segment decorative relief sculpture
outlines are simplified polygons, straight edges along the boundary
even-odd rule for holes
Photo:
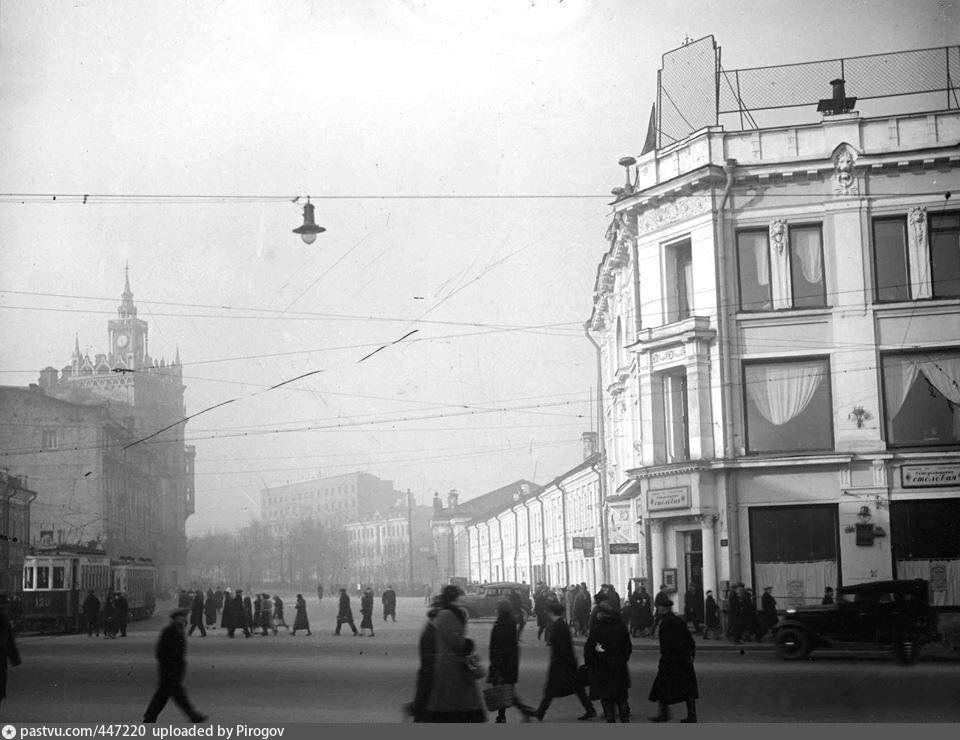
[[[854,172],[855,158],[854,153],[847,147],[840,147],[836,154],[834,160],[833,193],[841,195],[854,195],[859,193],[857,179]]]
[[[917,244],[926,244],[927,240],[927,210],[925,206],[917,206],[908,211],[908,220],[914,230]]]
[[[682,198],[647,212],[639,216],[637,222],[637,233],[644,233],[681,219],[706,212],[710,206],[710,199],[703,196]]]
[[[787,228],[787,224],[785,220],[779,219],[771,222],[769,229],[770,242],[777,250],[778,254],[782,254],[786,244]]]

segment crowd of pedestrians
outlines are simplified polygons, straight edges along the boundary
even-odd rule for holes
[[[109,592],[103,604],[91,589],[85,597],[81,607],[81,628],[86,631],[88,636],[99,636],[102,630],[105,638],[112,639],[118,636],[127,637],[127,626],[129,619],[129,604],[125,594],[118,592]]]

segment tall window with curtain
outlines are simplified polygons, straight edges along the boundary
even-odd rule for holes
[[[772,311],[772,302],[768,229],[743,230],[737,233],[737,251],[740,294],[740,311]]]
[[[960,443],[960,349],[950,349],[885,355],[881,360],[887,440],[890,446],[934,446]]]
[[[825,357],[812,359],[745,362],[743,368],[747,448],[750,453],[827,451],[834,449],[830,373],[830,362]]]
[[[790,269],[794,308],[814,308],[827,306],[824,272],[824,262],[822,244],[822,231],[820,225],[804,225],[789,227]]]
[[[960,212],[931,214],[929,218],[929,229],[931,268],[934,298],[949,298],[960,297]]]

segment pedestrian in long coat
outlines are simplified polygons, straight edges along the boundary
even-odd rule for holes
[[[261,612],[262,594],[256,594],[253,603],[253,619],[251,625],[252,629],[255,631],[262,626],[262,616]]]
[[[255,626],[252,602],[250,596],[246,596],[242,599],[243,613],[245,625],[249,630],[250,627]],[[239,590],[237,594],[241,593]]]
[[[392,619],[393,622],[396,622],[396,603],[397,597],[396,592],[389,584],[381,595],[381,599],[383,610],[383,620],[387,621],[388,617]]]
[[[732,638],[737,643],[741,642],[744,629],[744,606],[740,591],[743,584],[737,584],[730,587],[727,599],[728,613],[728,637]]]
[[[649,694],[649,700],[658,703],[659,713],[649,721],[660,722],[669,721],[669,705],[685,701],[688,715],[682,722],[692,723],[697,721],[696,708],[696,700],[698,696],[698,687],[694,667],[695,643],[684,621],[672,611],[672,602],[658,606],[660,625],[659,641],[660,647],[660,656],[658,671]]]
[[[206,630],[204,624],[204,603],[202,591],[198,589],[195,594],[190,611],[190,627],[188,632],[188,636],[193,634],[194,629],[199,629],[202,637],[206,637]]]
[[[489,658],[490,668],[487,680],[493,686],[508,685],[511,698],[510,705],[516,707],[520,712],[525,722],[536,714],[533,709],[525,704],[517,695],[514,687],[518,680],[519,666],[519,649],[518,634],[513,604],[509,601],[503,601],[498,604],[498,615],[491,632],[489,647]],[[496,723],[506,723],[506,706],[498,709]]]
[[[0,705],[6,697],[7,677],[7,664],[18,666],[22,663],[14,638],[12,625],[4,609],[0,609]]]
[[[268,594],[261,594],[261,636],[267,636],[269,631],[273,631],[274,635],[278,634],[273,619],[273,602]]]
[[[562,615],[563,607],[555,602],[546,606],[546,617],[549,621],[550,643],[551,649],[547,680],[541,701],[537,711],[537,719],[542,720],[553,699],[576,694],[584,709],[584,714],[577,719],[587,720],[598,716],[583,686],[579,685],[577,678],[578,664],[573,647],[570,629]]]
[[[756,640],[761,641],[763,637],[768,631],[772,630],[778,621],[778,617],[775,598],[772,594],[772,587],[768,586],[764,588],[761,598],[760,621],[760,625]]]
[[[245,637],[250,638],[251,634],[243,597],[242,596],[242,590],[238,590],[232,602],[228,624],[228,637],[233,638],[236,629],[242,629]]]
[[[436,632],[436,651],[434,661],[434,676],[427,708],[432,722],[486,722],[486,714],[479,686],[477,680],[467,668],[467,658],[473,653],[474,647],[473,641],[465,637],[466,625],[466,614],[458,603],[463,592],[458,586],[448,585],[441,591],[439,608],[432,621]]]
[[[691,582],[685,593],[684,604],[684,619],[686,623],[693,623],[695,634],[700,634],[703,621],[704,613],[703,594],[701,589],[696,582]]]
[[[413,701],[404,708],[411,717],[413,722],[429,722],[430,718],[427,707],[433,687],[434,675],[434,666],[436,651],[436,629],[432,621],[441,607],[439,598],[431,604],[431,608],[427,613],[427,621],[422,630],[418,643],[418,653],[420,662],[415,683],[415,696]]]
[[[361,597],[360,614],[361,612],[361,623],[360,627],[362,635],[364,630],[369,629],[371,638],[374,636],[373,619],[373,593],[371,588],[367,587],[364,591]]]
[[[600,699],[606,722],[614,723],[618,715],[621,722],[629,722],[630,712],[628,693],[631,683],[627,664],[633,649],[629,633],[620,614],[616,612],[608,601],[601,601],[597,608],[597,620],[584,646],[584,657],[588,670],[590,682],[590,699]]]
[[[712,633],[719,634],[721,629],[720,612],[716,599],[714,597],[712,590],[707,590],[705,600],[705,622],[704,639],[709,639]]]
[[[187,614],[187,609],[177,609],[171,615],[171,622],[161,633],[155,651],[155,655],[158,662],[159,674],[158,686],[144,714],[143,723],[154,723],[170,697],[194,723],[203,722],[208,718],[192,706],[182,682],[186,672],[186,648],[185,629]]]
[[[228,588],[223,594],[223,602],[221,616],[221,622],[220,626],[225,629],[230,629],[234,621],[234,597]]]
[[[127,637],[127,626],[129,618],[129,603],[124,593],[117,593],[115,602],[117,623],[121,637]]]
[[[204,613],[206,626],[212,629],[216,629],[217,613],[217,600],[214,592],[208,588],[204,605]]]
[[[336,619],[335,635],[341,635],[341,628],[344,623],[348,624],[351,628],[355,636],[359,634],[354,622],[350,600],[345,588],[339,588],[339,594],[338,611]]]
[[[88,636],[93,636],[94,630],[99,637],[100,625],[100,601],[95,594],[94,590],[90,589],[82,605],[82,613],[86,629]]]
[[[756,600],[752,589],[745,589],[745,595],[741,595],[742,612],[743,616],[744,634],[749,634],[750,638],[757,641],[761,638],[758,637],[760,631]]]
[[[275,595],[273,599],[274,619],[274,633],[276,634],[278,626],[282,626],[286,628],[289,633],[290,628],[285,621],[284,612],[284,605],[280,595]]]
[[[578,636],[587,636],[590,617],[591,605],[591,600],[588,591],[582,583],[578,590],[574,603],[574,610],[573,623]]]
[[[295,619],[291,633],[294,636],[298,630],[306,630],[307,637],[311,635],[310,627],[307,612],[307,606],[302,594],[297,594],[295,605]]]

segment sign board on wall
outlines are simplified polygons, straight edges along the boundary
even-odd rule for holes
[[[609,550],[611,555],[630,554],[639,554],[639,543],[635,542],[627,542],[623,543],[610,543]]]
[[[649,511],[656,511],[689,508],[690,504],[690,490],[688,485],[679,487],[648,491],[648,499],[647,503]]]
[[[583,549],[583,536],[574,536],[572,539],[572,549]]]
[[[934,465],[902,465],[901,470],[901,480],[903,488],[937,487],[960,486],[960,464],[938,464]]]

